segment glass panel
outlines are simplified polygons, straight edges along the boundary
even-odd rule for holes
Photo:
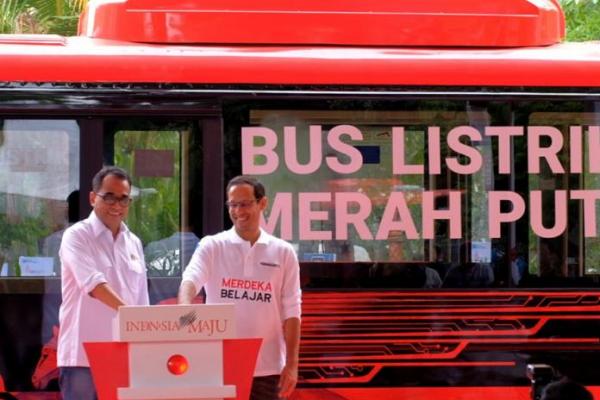
[[[147,122],[129,122],[127,127],[117,128],[114,132],[114,163],[130,172],[133,180],[132,196],[134,200],[131,205],[127,221],[129,228],[142,240],[149,276],[179,276],[192,255],[199,240],[197,229],[201,229],[200,213],[190,204],[201,204],[201,202],[192,203],[191,199],[201,195],[200,186],[194,186],[195,193],[191,194],[192,182],[197,182],[201,170],[198,166],[201,160],[199,136],[192,133],[192,125],[188,123],[176,123],[164,124]]]
[[[55,344],[52,340],[54,327],[58,326],[58,308],[60,301],[60,280],[48,278],[60,275],[59,247],[65,229],[78,218],[80,159],[80,139],[78,123],[72,120],[40,120],[6,119],[0,121],[0,280],[4,291],[0,298],[0,373],[4,378],[8,389],[16,391],[32,390],[32,384],[39,389],[56,389],[55,380],[51,385],[52,375],[56,370],[50,357],[40,358],[40,344],[50,343],[48,353]],[[43,278],[43,285],[34,285],[38,280],[33,277]]]
[[[414,174],[397,177],[392,172],[392,149],[389,145],[393,126],[400,125],[407,127],[405,133],[405,154],[407,164],[424,166],[426,139],[425,122],[438,119],[451,120],[461,117],[437,112],[433,114],[427,113],[372,111],[359,113],[351,111],[334,111],[250,110],[250,125],[268,127],[277,133],[277,143],[284,143],[284,126],[295,127],[295,141],[299,144],[295,156],[290,153],[284,154],[283,146],[279,146],[276,154],[281,164],[290,163],[287,167],[279,168],[277,172],[260,177],[270,191],[273,207],[288,207],[284,200],[280,200],[273,191],[291,193],[292,221],[291,232],[282,219],[276,226],[272,220],[268,220],[276,233],[294,244],[302,261],[328,260],[333,261],[423,261],[425,257],[425,245],[421,238],[407,239],[401,230],[391,230],[388,240],[375,240],[373,233],[378,231],[391,192],[402,192],[416,231],[421,231],[421,194],[425,187],[425,175]],[[362,140],[354,142],[363,159],[363,166],[356,173],[344,175],[320,160],[336,152],[328,141],[332,129],[338,129],[345,124],[351,124],[352,128],[347,132],[361,132]],[[365,200],[371,211],[365,221],[366,230],[360,231],[335,223],[335,217],[341,217],[341,206],[350,215],[359,212],[365,206],[342,198],[349,193],[359,193],[356,199]],[[310,227],[303,227],[300,215],[299,193],[327,193],[326,199],[312,201],[311,210],[324,216],[313,220]],[[292,171],[317,161],[321,164],[312,172],[308,173]],[[310,147],[322,149],[319,153],[310,154]],[[339,162],[348,163],[349,158],[342,154]],[[316,143],[311,136],[317,132],[320,140]],[[321,239],[309,239],[313,236],[321,236]],[[300,166],[291,167],[292,162]]]
[[[58,250],[63,232],[70,223],[77,220],[77,214],[79,179],[79,129],[75,121],[67,120],[1,120],[0,146],[0,277],[55,276],[60,274],[60,263],[58,257]]]
[[[600,153],[600,131],[595,103],[547,101],[345,101],[337,99],[290,104],[261,102],[230,104],[225,115],[227,177],[242,173],[254,175],[265,184],[270,201],[263,223],[265,229],[293,244],[307,274],[306,286],[327,287],[483,288],[596,285],[600,250],[596,220],[600,164],[588,155]]]
[[[599,275],[600,243],[597,232],[598,198],[597,192],[600,188],[599,171],[595,159],[598,149],[598,143],[600,119],[598,113],[589,111],[597,109],[597,103],[593,103],[584,108],[571,105],[570,109],[542,111],[531,113],[529,125],[551,126],[556,129],[556,137],[554,141],[562,141],[562,148],[557,154],[558,164],[544,163],[539,174],[530,176],[530,186],[541,192],[544,211],[542,220],[545,227],[560,226],[560,213],[552,209],[558,209],[556,193],[561,191],[569,193],[566,215],[568,226],[558,235],[548,238],[538,237],[532,231],[529,246],[530,261],[529,273],[544,280],[548,284],[562,285],[565,278]],[[551,146],[548,136],[543,143],[546,147]],[[585,200],[580,196],[584,195],[593,196]],[[556,171],[564,168],[565,173]],[[585,209],[588,202],[590,209]]]

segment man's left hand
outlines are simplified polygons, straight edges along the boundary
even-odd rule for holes
[[[281,373],[278,388],[279,386],[279,396],[283,399],[287,399],[293,392],[296,386],[298,378],[298,370],[297,365],[286,364]]]

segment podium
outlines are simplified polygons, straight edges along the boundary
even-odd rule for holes
[[[120,307],[114,329],[115,342],[92,342],[84,343],[99,400],[207,400],[226,399],[247,400],[250,393],[253,375],[261,339],[245,338],[236,338],[234,304],[193,304],[187,305],[130,306]]]

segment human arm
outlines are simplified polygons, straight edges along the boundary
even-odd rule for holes
[[[188,280],[184,280],[181,284],[179,289],[178,296],[177,300],[178,304],[192,304],[194,298],[197,294],[196,288],[193,282]]]
[[[130,287],[122,292],[117,292],[111,284],[106,282],[100,283],[88,292],[90,296],[116,311],[122,306],[127,305],[148,305],[149,301],[146,268],[141,241],[134,234],[124,235],[128,255],[129,253],[128,265],[120,267],[128,271],[124,276],[126,277],[126,284]]]
[[[281,374],[279,384],[279,395],[283,398],[289,397],[293,392],[297,383],[298,377],[299,351],[299,347],[301,331],[301,296],[299,270],[299,264],[295,252],[290,246],[286,255],[284,263],[284,274],[281,297],[281,301],[283,325],[282,327],[286,349],[286,362]]]
[[[90,296],[98,300],[114,310],[118,310],[119,307],[125,305],[125,303],[119,295],[106,283],[100,283],[91,291],[89,293]]]
[[[76,286],[71,286],[83,294],[91,296],[109,307],[116,310],[120,306],[124,304],[123,300],[109,285],[105,276],[105,272],[108,268],[112,268],[111,260],[97,246],[94,241],[96,239],[86,227],[82,225],[77,225],[65,231],[59,252],[62,265],[62,270],[63,280],[71,276]]]
[[[134,304],[137,305],[150,305],[149,292],[149,283],[147,275],[147,270],[144,252],[142,243],[139,238],[135,237],[136,248],[137,254],[137,260],[131,260],[134,262],[133,269],[140,273],[142,278],[140,286],[137,288],[138,292]]]
[[[207,240],[205,237],[197,247],[193,255],[182,276],[182,281],[179,288],[177,300],[178,304],[192,304],[194,299],[202,287],[208,279],[208,268],[211,264],[211,258],[208,250],[210,246],[206,245]]]
[[[289,318],[284,321],[283,328],[286,350],[286,363],[280,375],[279,388],[279,396],[283,398],[287,398],[291,395],[295,388],[297,383],[298,377],[299,348],[301,325],[300,318]]]

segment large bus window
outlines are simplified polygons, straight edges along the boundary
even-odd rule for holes
[[[9,277],[58,276],[60,272],[60,264],[58,254],[62,234],[69,224],[77,220],[79,179],[79,129],[77,123],[71,120],[40,120],[6,119],[0,122],[0,277]]]
[[[0,372],[15,390],[26,390],[30,387],[33,368],[39,358],[39,344],[49,342],[53,336],[53,328],[58,325],[59,286],[60,264],[58,253],[63,233],[67,227],[78,219],[80,168],[80,128],[75,120],[0,119],[0,285],[2,292],[0,299]]]
[[[596,124],[597,114],[586,110],[594,107],[583,102],[435,101],[351,101],[333,100],[290,106],[270,103],[232,104],[226,114],[226,167],[229,177],[242,172],[257,176],[266,186],[270,200],[263,227],[293,244],[306,273],[305,287],[476,288],[590,285],[590,275],[597,273],[598,235],[584,232],[594,228],[584,220],[597,189],[597,173],[590,173],[589,147],[597,146],[594,132],[588,136],[588,127]],[[572,157],[583,156],[581,172],[568,170]],[[573,126],[581,127],[581,150],[573,143]],[[566,203],[563,216],[558,196],[568,196],[575,193]],[[510,213],[522,205],[521,216]],[[557,162],[568,167],[559,173]]]
[[[422,129],[422,120],[410,117],[408,113],[371,111],[360,113],[349,111],[336,111],[250,110],[250,124],[269,128],[278,133],[277,142],[282,143],[287,140],[284,131],[286,126],[295,127],[296,144],[287,143],[298,148],[293,158],[290,151],[285,154],[281,145],[277,154],[281,163],[290,165],[262,178],[267,187],[271,189],[273,206],[286,205],[278,199],[275,190],[292,194],[292,224],[290,232],[281,232],[283,221],[278,225],[279,233],[294,244],[302,261],[401,261],[423,261],[425,257],[424,241],[420,239],[406,239],[401,231],[393,230],[388,240],[377,240],[356,230],[340,231],[334,217],[340,215],[340,199],[347,193],[360,193],[369,203],[371,210],[365,225],[371,233],[376,231],[391,191],[403,191],[406,195],[408,209],[417,229],[421,228],[420,194],[425,186],[424,175],[411,175],[400,178],[394,177],[391,168],[391,127],[398,123],[412,127],[406,132],[407,142],[407,163],[423,165],[425,141]],[[362,133],[363,139],[356,147],[363,157],[364,166],[358,172],[348,175],[340,173],[321,161],[335,151],[326,140],[331,129],[345,124],[350,124]],[[298,216],[301,212],[298,200],[301,193],[327,193],[326,198],[315,199],[311,211],[318,215],[308,227]],[[349,199],[345,207],[356,212],[360,205]],[[312,144],[318,134],[318,146]],[[303,169],[310,172],[295,172]],[[318,125],[320,132],[314,130]]]
[[[598,263],[600,259],[600,241],[598,237],[595,218],[598,208],[597,201],[589,210],[581,199],[571,196],[566,205],[566,209],[561,213],[556,196],[556,192],[585,193],[592,195],[600,188],[597,172],[592,173],[595,163],[593,153],[589,150],[595,148],[599,133],[589,126],[598,126],[600,119],[599,114],[589,111],[595,108],[595,103],[585,107],[572,108],[563,111],[555,110],[553,106],[547,111],[533,111],[529,117],[529,126],[550,126],[556,129],[554,141],[561,141],[565,144],[557,154],[559,163],[543,165],[539,174],[531,174],[529,178],[530,187],[541,191],[543,209],[553,212],[543,212],[543,226],[562,230],[557,234],[548,238],[536,236],[530,230],[529,253],[529,274],[539,279],[543,285],[564,285],[565,278],[569,280],[580,277],[587,277],[588,281],[599,274]],[[586,227],[591,221],[595,232],[586,233]],[[566,229],[559,228],[566,217]],[[548,136],[544,145],[550,147]],[[560,172],[561,166],[565,173]]]
[[[149,277],[178,277],[189,260],[201,236],[201,213],[197,206],[201,195],[200,175],[201,149],[198,133],[193,128],[193,124],[188,122],[172,123],[141,121],[129,121],[118,125],[109,130],[109,141],[114,141],[111,150],[114,154],[107,154],[106,158],[113,159],[114,164],[124,168],[131,173],[133,182],[132,195],[134,200],[131,205],[127,221],[128,227],[142,239]]]
[[[437,161],[452,155],[446,143],[446,136],[452,127],[480,123],[491,120],[485,109],[474,108],[466,102],[352,102],[332,101],[322,103],[324,109],[317,109],[310,103],[303,109],[272,107],[265,105],[248,106],[242,113],[236,106],[226,122],[227,137],[239,137],[243,127],[258,127],[256,131],[245,130],[252,138],[244,142],[258,148],[268,148],[274,151],[248,155],[260,178],[266,185],[272,204],[265,220],[265,227],[293,244],[303,265],[327,276],[312,280],[309,285],[322,285],[317,281],[330,281],[325,285],[378,286],[417,288],[440,288],[450,267],[465,261],[476,261],[491,270],[491,244],[483,239],[480,215],[487,169],[467,178],[456,174]],[[455,240],[449,235],[455,221],[425,222],[424,208],[431,207],[441,210],[448,207],[450,191],[463,194],[452,199],[465,204],[464,237]],[[238,160],[245,157],[237,152],[245,143],[231,141],[228,150],[232,152],[228,159]],[[428,129],[432,125],[438,128],[441,137],[434,144],[429,140]],[[362,165],[349,173],[352,154],[359,154]],[[234,161],[230,165],[231,175],[246,170]],[[480,284],[486,287],[495,284],[492,272]],[[337,271],[355,269],[356,273],[327,272],[332,262]],[[489,142],[481,145],[488,159],[491,151]],[[410,173],[399,174],[395,170],[401,163]],[[246,121],[239,121],[240,115],[246,115]],[[340,145],[338,138],[349,146]],[[471,245],[479,249],[471,252]]]

